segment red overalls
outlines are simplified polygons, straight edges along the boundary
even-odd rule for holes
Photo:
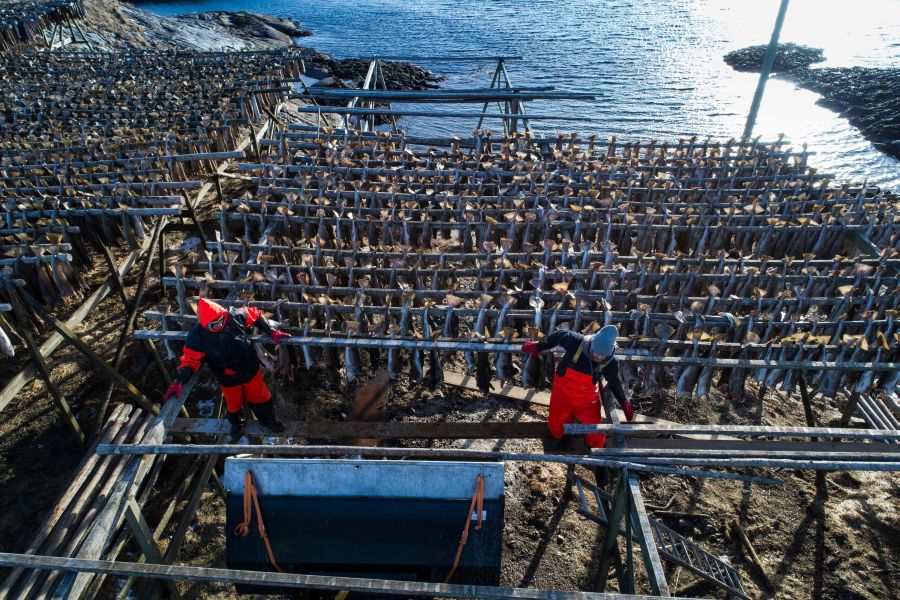
[[[553,381],[549,410],[548,425],[550,431],[554,438],[559,439],[564,435],[564,425],[577,422],[584,424],[601,424],[602,416],[601,406],[599,401],[601,386],[594,383],[592,375],[582,373],[570,367],[566,369],[564,375],[556,374]],[[605,444],[606,434],[586,434],[584,437],[586,446],[594,448],[603,448]]]
[[[268,402],[272,397],[264,381],[263,376],[262,369],[259,369],[254,377],[247,383],[234,386],[219,386],[225,399],[228,413],[239,413],[245,401],[246,403],[256,404]]]

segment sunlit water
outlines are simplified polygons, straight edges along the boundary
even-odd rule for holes
[[[214,0],[186,2],[140,2],[139,6],[164,14],[218,10],[250,10],[294,18],[315,34],[299,41],[339,58],[378,55],[426,56],[518,54],[524,58],[507,65],[514,85],[551,85],[560,90],[596,92],[595,101],[534,101],[526,106],[529,113],[562,115],[574,119],[532,124],[537,131],[589,132],[629,139],[672,139],[692,135],[722,140],[741,135],[758,75],[735,72],[721,58],[727,51],[768,42],[779,0],[726,1],[720,0],[613,0],[533,1],[395,0]],[[900,191],[900,162],[876,150],[846,119],[814,103],[820,96],[775,78],[769,82],[754,132],[769,140],[782,132],[797,148],[805,142],[815,154],[810,163],[842,179],[868,182]],[[780,40],[824,48],[827,61],[818,66],[900,67],[900,2],[896,0],[792,0]],[[447,76],[446,87],[489,85],[494,64],[420,62],[435,73]],[[474,120],[406,118],[400,126],[415,133],[463,134],[472,130]],[[497,120],[488,126],[501,129]]]

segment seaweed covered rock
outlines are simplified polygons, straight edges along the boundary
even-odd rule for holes
[[[370,63],[368,59],[335,59],[328,55],[310,48],[303,48],[303,53],[308,74],[327,75],[343,83],[338,87],[361,87],[366,76]],[[443,80],[426,69],[407,62],[382,61],[381,65],[384,76],[389,88],[396,90],[423,90],[437,87],[437,83]],[[318,79],[322,78],[315,75],[310,75]]]
[[[804,46],[791,43],[785,43],[778,46],[772,72],[783,72],[798,69],[807,69],[811,65],[825,60],[822,49]],[[757,72],[761,71],[768,45],[759,45],[745,48],[728,53],[724,57],[725,62],[736,70],[741,71]]]

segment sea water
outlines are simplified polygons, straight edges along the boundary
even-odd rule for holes
[[[514,86],[553,86],[559,90],[595,92],[596,101],[529,101],[527,112],[570,117],[571,121],[533,122],[533,128],[541,133],[576,132],[617,135],[624,140],[676,139],[693,135],[721,140],[740,137],[759,75],[736,72],[721,59],[729,51],[769,41],[779,0],[728,1],[724,0],[530,0],[471,1],[467,0],[201,0],[169,2],[136,2],[141,7],[164,15],[215,10],[246,10],[293,18],[315,35],[297,41],[339,58],[372,56],[518,55],[524,58],[506,65]],[[841,180],[863,181],[900,191],[900,161],[878,151],[845,119],[816,103],[819,95],[778,79],[769,80],[753,134],[768,141],[783,133],[797,150],[804,143],[816,153],[809,162]],[[857,66],[897,68],[900,64],[900,3],[896,0],[792,0],[780,40],[823,48],[827,61],[816,66]],[[491,63],[451,63],[423,60],[419,64],[448,79],[442,85],[449,87],[488,87],[495,65]],[[400,127],[417,134],[467,135],[476,120],[405,118]],[[408,108],[451,110],[480,110],[481,106],[453,105],[445,107],[404,105]],[[487,125],[502,130],[498,120]]]

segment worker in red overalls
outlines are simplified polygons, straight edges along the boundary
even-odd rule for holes
[[[600,382],[602,376],[620,405],[628,421],[632,421],[634,414],[633,406],[626,396],[620,380],[618,364],[613,355],[618,331],[614,325],[607,325],[593,335],[586,336],[574,331],[559,329],[539,341],[523,343],[522,351],[535,356],[542,352],[561,347],[565,352],[557,368],[553,381],[549,411],[548,427],[553,437],[561,441],[560,447],[564,449],[568,441],[564,436],[564,425],[569,423],[600,424],[602,417],[600,394],[602,388]],[[595,448],[604,448],[606,434],[587,434],[584,439],[587,446]]]
[[[243,403],[247,402],[251,410],[263,426],[276,433],[283,431],[284,427],[276,418],[270,393],[263,379],[261,364],[252,343],[247,334],[247,329],[254,326],[267,335],[277,344],[291,335],[274,328],[263,316],[259,309],[251,307],[226,309],[215,302],[201,297],[198,307],[198,323],[188,333],[176,378],[163,396],[164,402],[174,395],[180,395],[183,386],[205,361],[219,384],[227,405],[227,417],[231,425],[232,443],[239,438],[243,429]]]

